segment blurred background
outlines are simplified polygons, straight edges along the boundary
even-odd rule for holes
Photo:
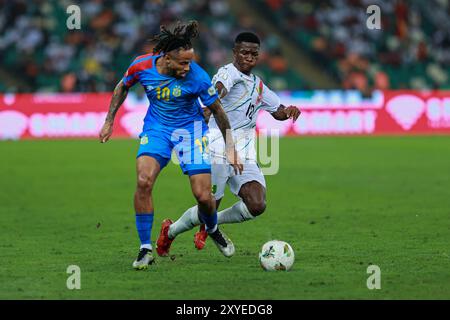
[[[262,39],[262,54],[257,73],[276,90],[323,89],[356,89],[368,95],[375,89],[449,89],[450,35],[450,8],[448,0],[410,1],[400,0],[220,0],[117,0],[80,0],[76,1],[52,0],[0,0],[0,92],[110,92],[133,58],[153,49],[147,40],[159,30],[159,25],[194,19],[198,20],[201,28],[200,37],[195,44],[199,61],[212,76],[219,66],[231,61],[231,50],[234,38],[239,31],[248,30],[256,32]],[[366,7],[376,3],[381,9],[382,30],[368,30]],[[67,30],[67,6],[77,4],[81,10],[81,30]]]
[[[269,299],[450,299],[450,175],[450,0],[43,0],[0,0],[0,299]],[[236,244],[236,256],[225,262],[210,241],[202,252],[193,252],[192,233],[180,237],[173,246],[171,259],[158,259],[150,272],[138,276],[130,267],[138,245],[132,201],[136,184],[135,157],[148,101],[140,85],[133,86],[115,118],[113,140],[101,145],[97,137],[106,117],[113,89],[135,57],[152,51],[147,40],[159,31],[159,25],[198,19],[201,37],[194,42],[199,63],[213,76],[219,66],[230,63],[234,37],[241,31],[255,31],[262,40],[262,52],[256,72],[280,97],[283,104],[297,106],[302,112],[297,121],[277,121],[268,113],[259,109],[256,122],[258,159],[267,181],[267,213],[249,223],[226,225],[226,232]],[[187,180],[173,162],[166,167],[153,192],[156,208],[152,241],[156,241],[163,218],[175,220],[194,203]],[[258,253],[263,243],[274,238],[286,241],[295,249],[295,269],[288,274],[265,273],[259,266]],[[82,290],[68,290],[68,267],[76,264],[82,271]],[[81,30],[67,30],[68,6],[77,4],[81,11]],[[382,271],[382,290],[368,290],[369,279],[373,279],[367,266],[378,265]],[[367,28],[369,5],[378,5],[381,11],[380,30]],[[220,209],[230,206],[238,200],[227,190]]]
[[[450,133],[450,7],[449,0],[162,0],[89,0],[68,1],[64,0],[0,0],[0,139],[15,139],[25,137],[95,137],[103,123],[113,89],[135,57],[152,51],[153,45],[148,40],[159,31],[160,24],[171,26],[178,21],[198,20],[200,27],[200,36],[194,43],[198,61],[212,77],[220,66],[232,62],[232,47],[236,35],[243,31],[254,31],[262,40],[260,62],[254,71],[270,87],[278,93],[285,105],[295,105],[302,108],[302,116],[296,123],[275,121],[271,116],[261,111],[258,116],[257,130],[276,128],[281,135],[332,134]],[[148,106],[144,90],[139,86],[134,86],[119,113],[115,135],[126,137],[138,135]],[[72,13],[66,11],[71,4],[80,7],[80,29],[69,30],[67,22]],[[377,5],[380,11],[379,29],[371,29],[366,25],[373,12],[367,12],[370,5]]]

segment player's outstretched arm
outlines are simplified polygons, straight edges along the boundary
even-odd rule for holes
[[[280,105],[280,107],[274,112],[270,114],[277,120],[279,120],[283,121],[291,118],[294,122],[295,121],[297,120],[301,113],[301,112],[296,106],[292,106],[286,107],[284,105]]]
[[[233,166],[235,173],[242,174],[243,166],[238,156],[232,136],[230,124],[227,116],[221,104],[220,99],[216,99],[208,108],[210,109],[221,132],[225,141],[226,147],[226,153],[228,162]]]
[[[107,142],[112,134],[115,115],[125,99],[128,93],[128,88],[124,84],[122,80],[116,85],[112,96],[108,113],[106,117],[105,122],[99,134],[99,138],[101,143]]]

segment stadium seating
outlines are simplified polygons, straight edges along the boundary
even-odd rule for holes
[[[302,50],[306,51],[333,76],[338,79],[344,89],[355,88],[365,92],[375,89],[398,89],[407,88],[450,89],[448,70],[450,59],[450,5],[448,0],[414,1],[399,0],[392,1],[370,0],[305,0],[301,1],[291,0],[258,0],[261,6],[270,7],[267,17],[294,40]],[[366,27],[367,14],[365,9],[372,4],[379,5],[381,13],[382,30],[371,30]]]
[[[158,33],[160,24],[172,23],[178,20],[186,21],[197,18],[201,26],[200,39],[195,43],[200,62],[212,76],[218,67],[231,59],[231,48],[233,40],[237,33],[243,30],[252,30],[258,32],[257,24],[249,17],[234,16],[226,0],[199,1],[195,0],[173,1],[106,0],[92,1],[82,0],[77,2],[81,9],[81,30],[69,30],[66,26],[68,1],[37,1],[9,0],[3,3],[0,12],[0,69],[8,73],[14,85],[0,81],[0,92],[10,91],[27,92],[49,91],[54,92],[94,92],[111,91],[134,57],[150,51],[152,47],[147,40],[153,34]],[[301,78],[290,70],[288,63],[279,54],[279,45],[272,35],[273,41],[268,41],[268,46],[263,47],[262,58],[263,65],[255,71],[278,90],[298,88],[302,82]]]

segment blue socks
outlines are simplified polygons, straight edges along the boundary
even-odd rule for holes
[[[154,218],[153,212],[149,212],[151,213],[144,213],[140,214],[136,213],[135,218],[136,216],[136,226],[137,230],[140,240],[141,244],[141,248],[146,248],[151,250],[152,249],[151,242],[151,233],[153,221],[153,216]]]
[[[217,227],[217,211],[215,211],[213,215],[204,214],[204,213],[199,211],[199,220],[206,225],[206,231],[209,233],[216,231]]]

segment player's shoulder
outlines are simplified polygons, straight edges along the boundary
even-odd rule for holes
[[[131,64],[128,70],[128,73],[133,73],[148,69],[153,67],[153,62],[155,55],[151,53],[143,55],[141,55],[136,57]]]
[[[215,80],[218,81],[222,80],[227,82],[234,83],[238,80],[240,79],[239,73],[235,66],[234,67],[233,63],[229,63],[220,67],[215,75]]]
[[[207,73],[196,61],[192,60],[190,66],[191,69],[194,74],[199,75],[197,74],[204,75],[208,75]]]
[[[222,74],[226,74],[230,76],[234,76],[238,75],[238,71],[236,67],[232,64],[234,63],[231,63],[224,65],[219,68],[217,74],[224,73]]]

